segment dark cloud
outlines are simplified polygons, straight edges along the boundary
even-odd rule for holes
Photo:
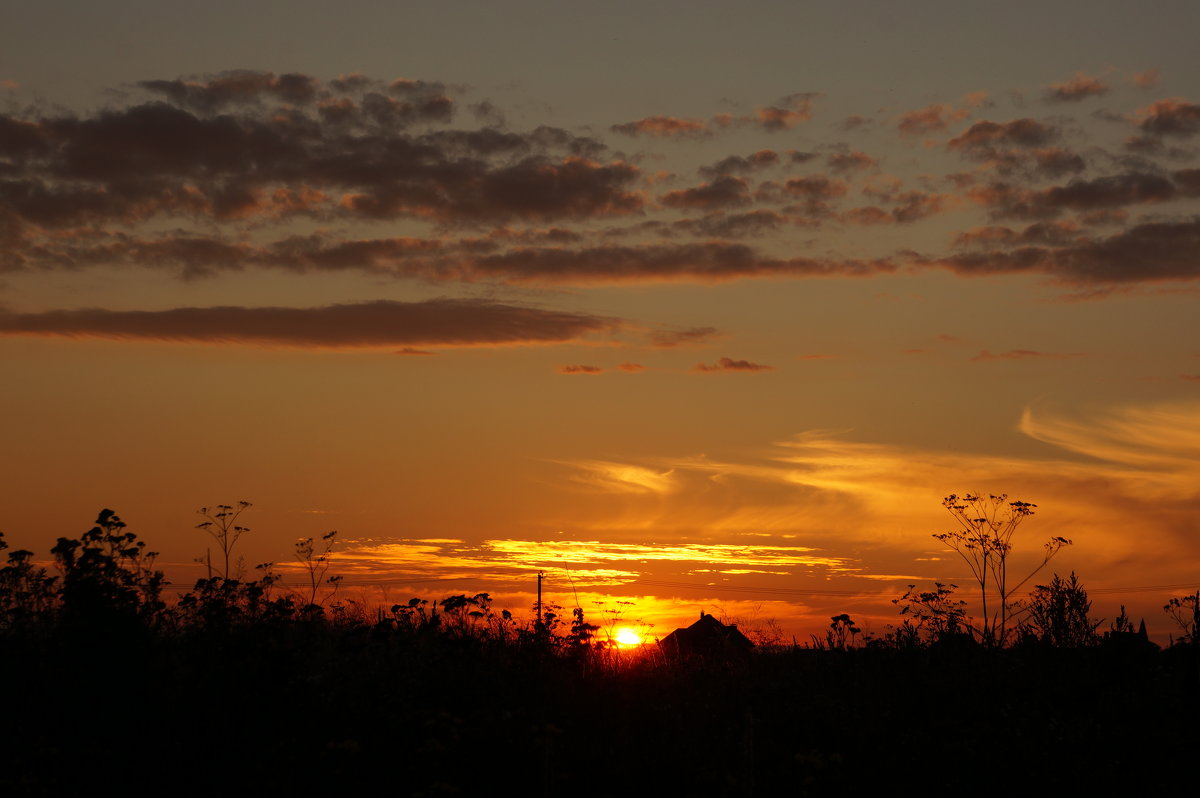
[[[703,120],[681,118],[666,116],[651,116],[632,122],[614,125],[610,127],[611,132],[631,136],[646,136],[666,138],[703,138],[711,135],[708,126]]]
[[[262,307],[189,307],[158,311],[65,310],[36,313],[0,313],[0,334],[104,338],[111,339],[345,348],[382,347],[411,344],[457,346],[553,343],[574,340],[586,334],[613,330],[620,324],[615,319],[497,303],[485,300],[440,299],[417,302],[379,301],[308,308]]]
[[[210,113],[232,106],[258,103],[264,100],[273,100],[297,104],[311,103],[318,96],[319,82],[310,76],[293,73],[278,75],[268,72],[236,70],[191,79],[159,80],[141,81],[138,86],[152,93],[163,95],[174,104],[205,113]]]
[[[1200,133],[1200,106],[1177,98],[1159,100],[1139,113],[1140,120],[1139,126],[1148,136],[1189,138]]]
[[[544,220],[623,215],[641,210],[645,198],[632,188],[642,178],[637,167],[620,161],[600,162],[605,147],[596,140],[545,126],[523,134],[494,130],[408,130],[417,122],[446,121],[449,107],[440,98],[441,85],[406,80],[379,87],[367,80],[339,80],[367,91],[353,96],[322,96],[308,106],[267,108],[256,101],[265,96],[302,96],[300,85],[315,86],[315,79],[256,72],[199,84],[182,81],[148,82],[170,100],[103,110],[90,116],[0,115],[0,213],[46,228],[113,223],[129,226],[158,217],[189,217],[218,221],[268,219],[297,214],[385,219],[410,217],[452,223],[481,223],[517,219]],[[216,116],[197,110],[197,106],[229,108]]]
[[[564,365],[559,367],[558,371],[562,374],[572,375],[581,374],[596,374],[603,373],[603,368],[591,365]]]
[[[748,174],[755,171],[778,164],[780,160],[778,153],[769,149],[764,149],[747,156],[729,156],[710,166],[702,167],[699,171],[701,175],[710,178],[739,174]]]
[[[1056,246],[1067,246],[1081,239],[1081,228],[1075,222],[1041,222],[1030,225],[1019,231],[1006,227],[993,226],[977,228],[963,232],[956,236],[955,243],[956,247],[977,247]]]
[[[656,347],[669,348],[682,345],[706,343],[719,334],[718,329],[711,327],[698,327],[689,329],[676,331],[654,331],[650,336],[651,344]]]
[[[828,168],[836,174],[844,176],[875,167],[878,162],[866,153],[850,150],[830,154],[826,160]]]
[[[1016,234],[1007,241],[1001,232],[994,240],[999,247],[989,250],[961,254],[942,259],[918,260],[928,265],[941,264],[960,274],[975,275],[1028,272],[1045,274],[1069,284],[1112,284],[1174,280],[1195,280],[1200,278],[1200,216],[1186,221],[1143,223],[1108,237],[1078,236],[1060,246],[1024,246],[1024,234]]]
[[[761,209],[744,213],[730,214],[719,212],[708,214],[698,219],[679,220],[671,225],[671,229],[685,232],[696,236],[708,238],[733,239],[760,236],[779,229],[788,221],[788,217],[773,211]]]
[[[823,219],[833,217],[837,202],[848,192],[848,186],[844,181],[833,179],[824,175],[809,175],[804,177],[792,178],[781,184],[769,181],[760,185],[756,193],[756,199],[768,202],[791,202],[784,208],[785,212],[796,214],[798,223],[807,224],[819,223]]]
[[[775,370],[773,366],[755,363],[747,360],[738,360],[722,356],[715,364],[698,363],[693,370],[697,372],[758,372]]]
[[[660,202],[665,206],[673,208],[708,210],[740,206],[751,203],[749,183],[746,179],[729,176],[721,176],[699,186],[669,192],[660,197]]]
[[[1086,164],[1081,156],[1064,149],[1052,147],[1036,149],[1031,152],[1035,162],[1034,170],[1038,176],[1053,179],[1058,178],[1071,174],[1076,174],[1085,170]]]
[[[841,219],[849,224],[872,225],[894,223],[911,223],[942,212],[950,206],[952,199],[949,195],[928,193],[917,191],[911,191],[887,195],[895,204],[889,211],[876,206],[870,206],[852,209],[841,214]]]
[[[325,234],[291,237],[263,245],[197,236],[172,235],[144,240],[124,235],[100,235],[98,240],[66,238],[52,250],[41,244],[31,256],[18,249],[0,249],[0,270],[14,271],[35,265],[39,268],[79,269],[103,263],[133,265],[174,271],[186,278],[200,278],[221,271],[268,267],[298,272],[356,271],[394,278],[416,278],[439,282],[447,281],[561,284],[606,284],[632,282],[708,282],[760,277],[859,276],[895,271],[896,265],[887,259],[863,261],[795,257],[786,259],[767,256],[747,245],[723,241],[686,244],[607,245],[584,247],[515,245],[488,237],[453,239],[398,237],[394,238],[345,240]]]
[[[500,279],[510,283],[608,284],[634,282],[714,282],[761,277],[862,276],[895,271],[896,265],[887,259],[867,261],[769,257],[746,245],[723,242],[706,242],[693,244],[651,244],[636,246],[600,246],[571,250],[565,249],[529,248],[479,257],[464,267],[461,276],[477,279]]]
[[[1164,202],[1178,198],[1200,195],[1200,187],[1193,179],[1192,170],[1182,170],[1176,173],[1174,180],[1158,174],[1134,172],[1114,175],[1088,180],[1075,180],[1066,184],[1039,190],[1022,189],[1010,184],[995,183],[971,191],[971,195],[977,201],[991,208],[994,216],[1001,218],[1045,219],[1054,217],[1068,210],[1083,212],[1119,208],[1130,205]]]
[[[975,123],[962,134],[946,143],[948,148],[959,151],[968,159],[986,162],[1002,162],[1013,159],[1014,151],[1034,149],[1047,146],[1059,137],[1061,131],[1057,127],[1039,122],[1030,118],[1023,118],[1004,123],[985,121]]]
[[[1078,71],[1069,81],[1048,85],[1045,96],[1048,101],[1055,102],[1077,102],[1091,97],[1105,95],[1109,90],[1109,86],[1097,77],[1090,76]]]

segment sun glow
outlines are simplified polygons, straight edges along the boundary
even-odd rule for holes
[[[614,639],[621,647],[625,648],[638,646],[642,644],[642,638],[632,629],[627,627],[623,627],[618,630]]]

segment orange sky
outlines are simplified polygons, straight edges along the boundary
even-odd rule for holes
[[[952,522],[940,500],[953,491],[1004,492],[1039,505],[1018,536],[1016,568],[1031,567],[1052,535],[1075,541],[1043,575],[1075,570],[1109,620],[1124,602],[1162,638],[1171,630],[1160,608],[1200,580],[1200,75],[1187,32],[1197,12],[1149,20],[1113,4],[1086,43],[1071,10],[920,4],[898,17],[769,7],[690,14],[686,33],[671,2],[598,12],[578,39],[578,19],[541,3],[472,8],[469,29],[447,33],[447,10],[372,11],[314,6],[285,31],[254,9],[234,25],[199,25],[185,11],[146,20],[133,0],[93,19],[85,10],[42,35],[41,9],[0,33],[0,531],[40,555],[111,506],[161,554],[171,577],[186,585],[198,572],[197,506],[248,499],[247,562],[285,565],[295,539],[340,530],[335,572],[379,602],[490,591],[499,605],[525,612],[535,573],[547,573],[553,601],[598,613],[619,597],[658,633],[690,621],[702,609],[806,638],[848,611],[881,633],[896,617],[891,601],[911,582],[968,584],[965,566],[931,537]],[[209,9],[213,20],[235,20],[233,7]]]

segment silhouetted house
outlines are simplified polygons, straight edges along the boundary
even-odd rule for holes
[[[1132,653],[1152,653],[1160,650],[1160,646],[1149,639],[1144,619],[1141,619],[1138,632],[1124,631],[1109,631],[1104,634],[1101,644],[1111,650]]]
[[[714,617],[701,611],[699,620],[686,628],[678,628],[661,640],[659,644],[666,657],[680,659],[692,657],[702,657],[708,659],[733,659],[746,656],[755,644],[739,631],[736,624],[725,625]]]

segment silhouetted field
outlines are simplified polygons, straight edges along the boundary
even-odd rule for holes
[[[629,795],[855,794],[867,788],[907,793],[943,787],[988,792],[1112,787],[1116,783],[1163,787],[1188,771],[1197,741],[1198,661],[1194,647],[1132,653],[1095,649],[762,651],[741,662],[692,661],[680,663],[601,652],[564,651],[531,641],[506,643],[380,626],[291,620],[171,635],[93,630],[38,639],[5,637],[2,650],[5,720],[2,793],[55,795],[112,784],[130,792],[204,793],[237,786],[274,793],[378,788],[392,795],[486,795],[515,784],[531,795]]]
[[[625,652],[596,646],[581,612],[570,626],[548,618],[533,629],[491,609],[486,595],[454,596],[431,605],[415,600],[371,615],[352,603],[318,606],[278,592],[269,576],[248,582],[212,576],[171,606],[160,600],[161,575],[147,567],[137,540],[102,513],[97,527],[78,541],[61,539],[54,552],[60,573],[54,577],[17,551],[0,572],[0,675],[4,712],[0,795],[136,794],[274,794],[684,796],[913,794],[952,790],[981,795],[1165,789],[1193,771],[1200,738],[1200,649],[1192,638],[1163,652],[1131,632],[1067,647],[1027,634],[1015,645],[984,647],[961,633],[896,635],[855,648],[778,647],[670,660],[655,648]]]

